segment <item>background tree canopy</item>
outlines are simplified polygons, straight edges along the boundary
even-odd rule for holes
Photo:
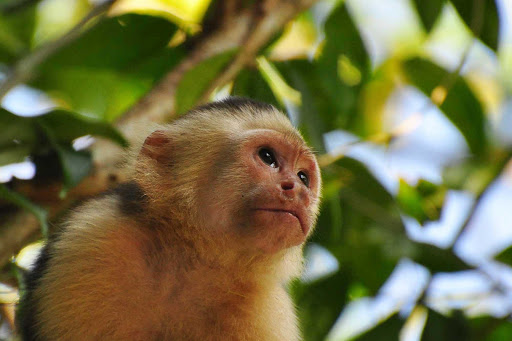
[[[324,176],[323,206],[316,232],[305,250],[307,271],[290,288],[297,303],[305,340],[512,340],[512,24],[512,2],[504,0],[344,0],[261,0],[145,0],[1,0],[0,5],[0,239],[0,340],[12,337],[13,308],[23,284],[19,279],[57,219],[73,204],[121,182],[125,176],[118,165],[136,127],[143,120],[167,122],[196,105],[231,94],[269,102],[285,110],[317,152]]]

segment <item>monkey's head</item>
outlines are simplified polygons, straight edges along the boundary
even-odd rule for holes
[[[162,129],[156,130],[146,138],[137,162],[137,180],[144,190],[156,212],[164,219],[167,214],[174,219],[181,219],[183,224],[213,238],[221,238],[232,247],[238,248],[243,252],[275,253],[281,250],[302,244],[313,229],[318,212],[321,181],[319,168],[315,157],[300,135],[285,116],[271,105],[240,98],[232,98],[219,102],[211,103],[193,110]]]

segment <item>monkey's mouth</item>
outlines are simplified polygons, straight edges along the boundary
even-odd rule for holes
[[[286,214],[294,217],[299,222],[301,229],[304,234],[307,234],[308,230],[308,228],[304,223],[299,213],[293,210],[282,209],[264,208],[259,208],[255,210],[257,211],[261,211],[274,212],[280,214]]]

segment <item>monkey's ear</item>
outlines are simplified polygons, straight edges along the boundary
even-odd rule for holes
[[[170,153],[171,139],[169,135],[165,131],[161,130],[157,130],[152,133],[146,138],[142,147],[140,153],[139,157],[142,156],[152,159],[160,163],[164,163],[168,161],[170,157]]]

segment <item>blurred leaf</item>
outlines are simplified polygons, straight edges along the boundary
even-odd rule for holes
[[[21,117],[13,114],[4,109],[0,109],[0,124],[5,132],[0,138],[0,164],[15,161],[22,161],[26,156],[31,155],[36,166],[38,177],[52,176],[57,177],[60,173],[54,169],[54,165],[46,165],[53,162],[55,154],[60,164],[64,181],[63,193],[78,184],[81,179],[88,174],[92,166],[92,162],[88,152],[73,150],[71,146],[73,140],[84,135],[93,135],[107,138],[123,146],[127,146],[127,142],[120,133],[107,123],[98,121],[93,121],[64,110],[56,110],[40,116],[32,117]]]
[[[214,56],[202,62],[192,69],[187,72],[183,77],[176,91],[176,112],[180,114],[185,112],[195,106],[196,103],[208,88],[210,84],[223,69],[234,56],[236,52],[236,48]]]
[[[434,184],[425,180],[421,179],[416,186],[411,186],[404,180],[400,178],[399,191],[397,197],[397,201],[401,209],[408,215],[416,219],[421,225],[427,221],[433,221],[439,219],[446,192],[445,188]]]
[[[430,31],[434,25],[440,14],[442,9],[446,2],[446,0],[427,0],[429,1],[421,0],[413,0],[413,4],[415,5],[417,12],[421,20],[427,31]]]
[[[56,152],[61,166],[64,183],[60,196],[64,196],[70,188],[74,187],[89,173],[92,167],[92,160],[89,152],[85,151],[76,151],[71,148],[70,143],[73,139],[89,134],[106,137],[126,147],[127,143],[124,139],[116,130],[106,123],[102,122],[95,122],[81,118],[72,113],[61,110],[55,110],[53,112],[34,118],[41,129],[45,134],[51,146]]]
[[[165,73],[179,62],[185,53],[184,46],[172,49],[168,48],[160,50],[150,57],[132,65],[124,70],[116,70],[105,68],[85,68],[78,66],[72,66],[47,69],[45,73],[40,73],[38,78],[34,80],[33,85],[44,90],[50,94],[53,100],[63,106],[84,114],[109,121],[113,120],[138,101]]]
[[[456,311],[450,316],[445,316],[436,312],[433,310],[429,309],[429,313],[421,341],[451,341],[455,340],[462,341],[468,341],[473,340],[467,320],[462,313]]]
[[[463,79],[458,76],[453,85],[446,94],[446,89],[438,87],[449,74],[446,70],[428,61],[416,58],[406,61],[403,65],[403,69],[411,84],[415,86],[423,92],[426,96],[430,97],[434,95],[434,89],[446,96],[440,107],[443,112],[453,123],[458,128],[465,138],[472,152],[477,155],[481,155],[487,150],[487,141],[485,133],[485,118],[481,104]]]
[[[32,3],[24,6],[18,11],[12,14],[8,14],[4,13],[0,14],[0,61],[11,65],[15,60],[29,51],[31,46],[31,41],[33,36],[35,25],[35,16],[37,8],[37,2]],[[11,3],[2,4],[3,7]]]
[[[498,254],[495,258],[498,261],[505,263],[509,265],[512,265],[512,246],[510,246]]]
[[[337,70],[338,60],[341,55],[352,64],[360,72],[363,77],[367,76],[370,70],[370,61],[369,56],[359,32],[350,14],[347,9],[347,6],[343,3],[334,10],[325,24],[326,43],[321,56],[319,62],[331,66],[331,70]]]
[[[132,105],[151,88],[152,80],[146,77],[135,76],[129,73],[95,69],[87,69],[76,67],[63,67],[58,70],[42,74],[31,84],[49,93],[54,101],[66,108],[99,119],[111,121],[120,115]]]
[[[48,229],[47,220],[47,211],[40,207],[36,205],[20,194],[12,191],[5,186],[4,184],[0,184],[0,198],[12,203],[28,211],[34,215],[40,223],[43,236],[47,236]]]
[[[354,338],[354,340],[363,341],[390,340],[397,340],[399,334],[404,322],[399,316],[395,314],[391,317],[366,333],[358,337]]]
[[[128,14],[118,17],[111,18],[99,23],[81,37],[52,56],[39,68],[37,76],[31,84],[49,93],[56,102],[69,109],[101,119],[113,120],[130,107],[142,96],[170,69],[180,61],[184,54],[183,46],[171,49],[166,46],[176,30],[176,26],[164,19],[145,15]]]
[[[356,160],[349,158],[343,158],[323,170],[324,188],[332,187],[331,193],[326,194],[318,221],[317,229],[312,237],[312,241],[328,249],[338,260],[340,264],[340,268],[349,273],[351,279],[364,286],[369,293],[376,294],[395,267],[398,260],[413,253],[412,245],[406,235],[393,198],[366,168],[363,164]]]
[[[512,157],[512,150],[508,151],[504,150],[493,150],[482,158],[472,158],[464,161],[464,162],[446,167],[443,173],[443,183],[449,188],[466,190],[477,195],[481,194],[502,172]]]
[[[369,217],[378,223],[392,228],[402,232],[403,227],[398,217],[398,212],[393,198],[376,178],[371,173],[364,164],[357,160],[345,156],[324,170],[326,172],[333,172],[338,173],[342,182],[342,186],[340,190],[340,196],[342,200],[350,205],[355,209]]]
[[[88,135],[98,136],[107,138],[125,147],[127,146],[127,142],[121,134],[109,124],[101,121],[95,121],[81,117],[71,112],[63,110],[56,110],[41,116],[35,117],[34,120],[40,124],[43,124],[51,129],[53,137],[54,137],[57,143],[68,143],[76,138]]]
[[[32,145],[36,143],[38,139],[38,136],[32,119],[15,115],[8,111],[0,107],[0,127],[2,132],[0,135],[0,150],[9,147],[15,147],[21,145]]]
[[[147,15],[128,14],[118,17],[112,17],[102,21],[84,34],[78,39],[67,45],[50,58],[41,66],[41,70],[71,66],[83,68],[105,68],[111,70],[123,70],[129,68],[154,55],[159,51],[164,49],[177,29],[176,25],[164,19]]]
[[[89,152],[85,151],[76,151],[70,148],[57,145],[54,145],[55,148],[59,157],[64,177],[64,186],[60,194],[63,198],[67,193],[67,191],[75,186],[86,176],[87,176],[92,168],[92,160]]]
[[[494,51],[497,51],[498,45],[499,23],[499,18],[495,0],[468,1],[466,0],[450,0],[457,10],[457,11],[462,19],[475,35],[479,39]]]
[[[452,252],[454,251],[439,248],[433,245],[421,243],[414,243],[414,249],[409,257],[414,261],[428,268],[432,273],[461,271],[471,269],[471,267],[465,263]]]
[[[272,91],[275,96],[281,104],[300,105],[301,101],[301,96],[300,92],[299,92],[288,85],[274,65],[270,62],[264,57],[259,57],[255,60],[258,66],[258,69]]]
[[[358,30],[353,21],[344,3],[333,10],[325,25],[325,45],[318,59],[313,61],[297,60],[274,64],[292,88],[301,91],[302,106],[297,109],[299,127],[306,137],[316,150],[323,151],[323,134],[337,128],[351,131],[361,135],[365,133],[364,117],[360,114],[360,96],[361,90],[369,79],[371,71],[369,57]]]
[[[272,91],[257,69],[243,69],[234,81],[232,92],[232,96],[241,96],[248,97],[259,100],[264,102],[269,103],[277,107],[281,107],[277,100]]]
[[[493,320],[490,328],[488,328],[488,334],[484,341],[507,341],[512,340],[512,323],[510,320],[506,321]]]
[[[14,163],[18,163],[24,161],[26,157],[30,155],[32,149],[31,146],[12,146],[8,147],[0,147],[0,166]]]
[[[298,281],[292,286],[292,294],[297,305],[297,310],[303,333],[303,337],[305,341],[310,341],[323,340],[327,335],[334,324],[347,300],[347,284],[350,278],[348,273],[341,271],[333,275],[319,280],[309,284],[302,283]]]

